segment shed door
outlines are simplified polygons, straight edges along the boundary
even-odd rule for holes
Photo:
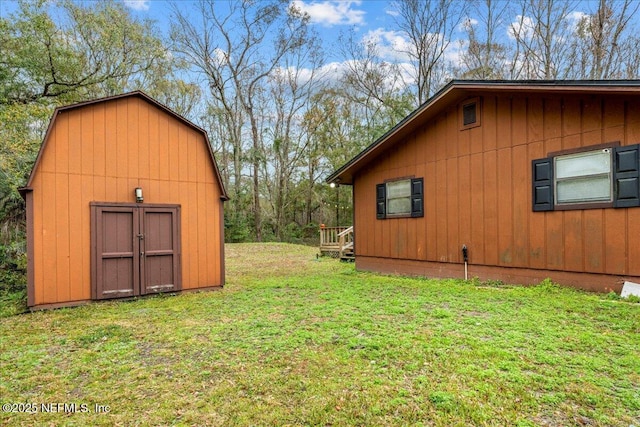
[[[143,294],[162,292],[176,291],[180,289],[180,280],[179,235],[178,211],[176,207],[162,208],[144,208],[142,216],[142,230],[144,230],[141,248],[142,255],[141,273],[143,286],[141,290]]]
[[[111,205],[92,205],[92,258],[93,274],[92,298],[103,299],[134,296],[152,293],[177,291],[181,289],[180,276],[180,257],[179,206],[158,207]]]

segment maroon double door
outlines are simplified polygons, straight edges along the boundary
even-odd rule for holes
[[[181,289],[180,245],[180,207],[175,205],[116,204],[91,203],[92,299],[121,298],[156,293],[177,291]]]

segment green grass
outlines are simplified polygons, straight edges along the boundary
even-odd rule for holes
[[[227,244],[227,285],[223,291],[164,296],[125,302],[108,302],[73,308],[11,316],[0,319],[0,403],[45,403],[87,404],[88,413],[0,413],[0,425],[215,425],[406,426],[621,426],[640,425],[640,305],[557,287],[548,283],[528,288],[489,283],[403,278],[356,272],[353,265],[326,258],[317,260],[314,248],[282,244]],[[94,413],[95,404],[109,405],[109,413]]]

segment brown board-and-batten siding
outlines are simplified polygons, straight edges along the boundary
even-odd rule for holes
[[[135,204],[134,188],[142,188],[144,201],[140,206],[166,205],[179,206],[181,214],[180,250],[181,288],[187,290],[222,286],[224,282],[223,205],[226,196],[205,132],[140,92],[123,95],[56,109],[28,184],[22,191],[27,202],[28,234],[28,305],[34,307],[63,305],[92,299],[92,276],[91,272],[92,252],[91,204]]]
[[[590,93],[586,88],[571,93],[536,91],[519,92],[517,88],[502,92],[487,88],[457,93],[457,97],[433,110],[427,119],[391,134],[379,154],[364,159],[359,167],[345,168],[330,178],[354,185],[356,267],[360,269],[441,277],[463,277],[462,244],[469,248],[469,275],[487,279],[498,279],[516,283],[535,283],[547,277],[569,285],[598,291],[620,290],[624,280],[640,281],[640,207],[556,210],[549,212],[534,212],[532,208],[532,161],[569,150],[602,145],[629,146],[640,142],[640,94]],[[399,177],[424,177],[424,218],[376,218],[376,185]],[[468,128],[461,127],[461,106],[468,98],[477,98],[481,109],[481,125]]]

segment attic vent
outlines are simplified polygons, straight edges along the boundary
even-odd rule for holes
[[[476,103],[471,103],[473,104],[468,104],[463,106],[463,126],[466,126],[471,125],[476,123]]]
[[[463,102],[464,103],[459,104],[460,130],[465,130],[471,128],[477,127],[481,125],[481,99],[478,97],[474,98],[468,99]]]

